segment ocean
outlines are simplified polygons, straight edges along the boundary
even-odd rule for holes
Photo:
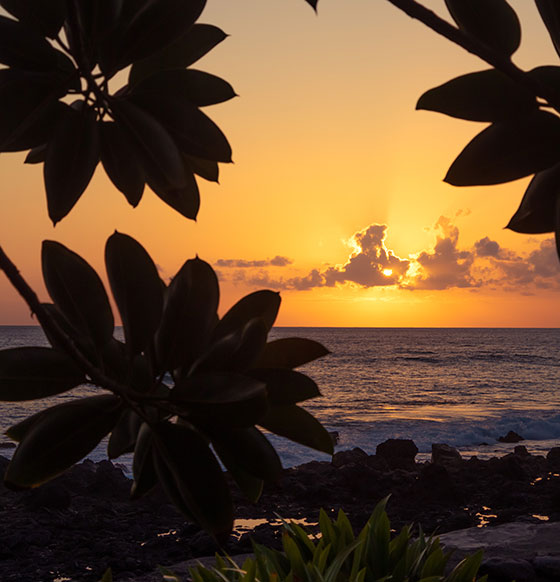
[[[512,430],[524,437],[523,445],[533,454],[545,454],[551,447],[560,445],[560,329],[334,328],[273,328],[271,338],[305,336],[323,343],[331,352],[328,356],[300,368],[318,383],[323,397],[306,403],[305,407],[320,419],[327,428],[339,434],[336,451],[359,447],[372,455],[378,444],[389,438],[411,438],[419,448],[418,460],[429,459],[432,443],[446,443],[458,448],[465,457],[476,455],[485,458],[510,452],[515,445],[497,442],[497,438]],[[83,395],[98,394],[98,389],[85,386],[56,397],[22,404],[0,403],[0,454],[9,455],[13,450],[5,447],[10,440],[2,434],[10,425],[47,406]],[[26,345],[48,345],[40,328],[0,326],[0,349]],[[328,460],[328,456],[270,435],[286,468],[312,460]],[[106,459],[105,444],[101,443],[88,457],[94,460]],[[127,456],[119,459],[129,472],[131,459]]]

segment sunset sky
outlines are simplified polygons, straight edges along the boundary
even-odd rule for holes
[[[0,155],[0,244],[43,299],[47,299],[40,272],[40,243],[45,238],[59,240],[86,258],[105,278],[103,260],[104,241],[115,229],[134,236],[148,249],[166,280],[173,275],[185,260],[197,254],[216,268],[222,285],[222,311],[245,293],[262,287],[281,291],[283,303],[277,324],[287,326],[399,326],[554,327],[560,325],[560,273],[551,236],[524,236],[502,229],[518,206],[528,179],[492,187],[458,188],[442,183],[449,164],[483,125],[414,109],[422,92],[461,74],[486,68],[485,64],[414,21],[383,0],[320,0],[318,16],[301,0],[210,0],[201,21],[218,25],[231,36],[196,66],[229,80],[240,97],[205,110],[225,131],[233,148],[234,164],[221,167],[220,186],[201,180],[202,207],[196,223],[181,217],[148,191],[134,211],[99,168],[90,187],[69,216],[53,228],[47,216],[41,166],[23,166],[24,153]],[[532,1],[511,0],[522,21],[523,41],[513,60],[524,69],[558,61]],[[24,303],[0,276],[0,324],[34,324]],[[447,17],[443,0],[424,0],[425,4]]]

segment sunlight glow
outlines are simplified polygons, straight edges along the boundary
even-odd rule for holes
[[[384,269],[383,272],[384,275],[388,277],[392,275],[392,269]]]

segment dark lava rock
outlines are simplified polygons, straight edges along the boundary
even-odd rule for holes
[[[524,457],[526,457],[530,455],[530,454],[525,446],[521,445],[518,445],[514,447],[514,454]]]
[[[432,444],[432,463],[439,465],[442,465],[448,468],[459,468],[462,462],[462,458],[458,450],[446,444]]]
[[[507,443],[516,443],[525,440],[524,437],[523,437],[514,431],[509,431],[505,436],[501,436],[496,439],[500,442]]]
[[[356,463],[360,464],[365,462],[368,458],[368,454],[359,447],[355,447],[354,449],[343,451],[338,452],[333,455],[332,462],[333,467],[341,467],[345,465]]]
[[[535,571],[530,562],[526,560],[520,560],[496,558],[490,558],[483,561],[479,571],[480,575],[488,574],[489,582],[511,582],[514,580],[517,582],[536,582],[537,579]]]
[[[36,489],[33,489],[25,493],[22,502],[29,510],[48,509],[63,510],[68,509],[71,503],[71,497],[68,490],[52,482],[44,485]]]
[[[546,457],[548,461],[555,464],[556,465],[560,465],[560,447],[553,447],[548,453]]]
[[[414,461],[415,457],[418,452],[418,448],[412,440],[408,439],[388,439],[376,447],[376,456],[383,457],[391,468],[409,468],[414,467]]]
[[[539,556],[533,559],[533,565],[539,577],[540,578],[544,578],[545,580],[556,581],[560,580],[560,557],[548,556]]]

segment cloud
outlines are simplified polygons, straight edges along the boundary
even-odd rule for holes
[[[539,245],[523,256],[502,246],[487,236],[480,238],[470,247],[461,247],[459,241],[459,229],[450,218],[441,216],[434,226],[435,240],[432,248],[409,254],[407,258],[398,257],[387,245],[388,225],[374,223],[353,234],[348,241],[351,251],[347,261],[342,264],[317,267],[302,275],[294,271],[291,259],[280,256],[264,260],[220,259],[215,265],[227,269],[219,274],[221,278],[252,287],[266,287],[278,290],[292,290],[303,291],[321,287],[332,287],[349,285],[362,288],[393,287],[408,291],[425,290],[443,290],[455,288],[486,289],[497,289],[525,294],[535,293],[537,289],[560,289],[560,270],[553,239],[544,239]],[[283,276],[274,275],[270,267],[285,267]],[[469,212],[459,211],[454,218],[468,216]]]
[[[218,259],[215,264],[217,267],[228,268],[261,268],[270,266],[281,267],[287,266],[293,263],[293,260],[287,257],[277,255],[271,259],[261,260],[228,259]]]

